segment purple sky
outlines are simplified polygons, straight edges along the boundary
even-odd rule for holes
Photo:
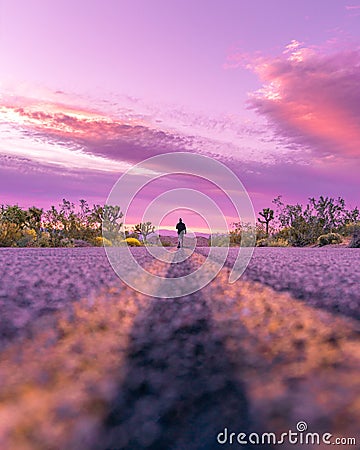
[[[83,197],[91,202],[104,202],[117,178],[133,164],[160,153],[186,151],[212,156],[225,164],[237,174],[249,193],[256,211],[271,205],[271,200],[281,193],[288,202],[305,202],[309,196],[328,195],[345,197],[349,207],[359,205],[360,99],[360,1],[307,0],[290,2],[286,0],[182,1],[90,1],[1,0],[0,8],[0,203],[17,203],[24,207],[33,204],[48,207],[65,197],[75,201]],[[224,213],[230,220],[232,216],[224,202]]]

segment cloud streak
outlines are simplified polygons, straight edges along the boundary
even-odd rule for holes
[[[260,124],[244,123],[233,116],[213,117],[172,109],[149,108],[145,114],[139,114],[125,108],[118,108],[115,114],[111,111],[106,114],[86,108],[77,108],[62,103],[37,101],[21,97],[13,101],[4,102],[0,109],[1,133],[6,136],[7,141],[2,143],[2,152],[8,152],[39,161],[62,164],[66,167],[82,166],[102,170],[126,170],[126,164],[132,164],[157,154],[176,151],[190,151],[212,155],[218,157],[239,156],[241,160],[275,160],[266,131]],[[253,148],[255,138],[259,141],[255,152]],[[122,168],[118,162],[124,163]]]
[[[255,72],[263,83],[263,87],[249,96],[248,107],[269,119],[277,137],[283,137],[310,150],[314,158],[354,159],[359,156],[360,146],[360,48],[346,48],[332,52],[327,48],[307,47],[296,41],[292,41],[280,56],[270,57],[260,55],[236,54],[230,60]]]
[[[301,201],[309,195],[342,195],[350,199],[357,183],[356,165],[352,163],[356,149],[350,146],[340,151],[336,145],[340,128],[334,125],[336,139],[325,138],[332,144],[330,155],[323,150],[324,136],[318,135],[310,128],[304,130],[304,109],[311,107],[310,80],[300,88],[309,96],[305,100],[300,93],[289,91],[300,75],[298,65],[309,56],[310,49],[304,50],[294,41],[276,61],[259,56],[247,64],[270,84],[254,94],[250,101],[250,106],[273,121],[275,125],[275,138],[260,124],[244,124],[232,117],[212,118],[193,115],[185,111],[148,110],[144,115],[125,108],[105,113],[86,107],[75,107],[76,102],[69,104],[19,98],[3,100],[0,109],[0,131],[2,135],[0,146],[0,182],[1,202],[14,202],[17,198],[26,204],[35,203],[46,206],[65,197],[75,200],[86,198],[91,202],[104,202],[117,178],[132,165],[148,157],[167,152],[188,151],[208,155],[223,162],[237,174],[254,201],[256,210],[270,205],[271,199],[284,192],[291,201]],[[348,95],[344,100],[340,94],[345,90],[339,88],[336,108],[340,106],[350,115],[357,107],[356,101],[350,108]],[[149,196],[143,196],[146,203],[155,192]],[[200,190],[202,183],[194,183]],[[334,93],[330,100],[335,104]],[[345,132],[350,132],[347,123]],[[323,159],[326,164],[318,164]]]

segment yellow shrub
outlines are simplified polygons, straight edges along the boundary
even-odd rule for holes
[[[109,240],[101,236],[102,237],[96,237],[93,242],[94,242],[94,245],[99,247],[104,246],[112,246],[112,242]]]
[[[317,243],[319,246],[323,246],[331,244],[338,244],[342,242],[341,236],[337,233],[328,233],[318,237],[317,242]]]
[[[138,239],[134,238],[128,238],[121,242],[127,243],[126,244],[133,247],[135,246],[138,247],[138,246],[142,246],[142,244]]]
[[[274,247],[288,247],[289,245],[288,240],[281,238],[277,239],[275,239],[270,241],[269,246]]]

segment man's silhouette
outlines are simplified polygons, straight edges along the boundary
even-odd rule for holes
[[[186,225],[183,223],[181,218],[179,218],[179,221],[176,226],[177,231],[178,235],[178,244],[177,248],[183,247],[184,234],[186,234]]]

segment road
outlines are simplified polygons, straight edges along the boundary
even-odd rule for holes
[[[257,249],[243,277],[234,284],[228,284],[229,269],[236,257],[236,249],[231,249],[225,266],[208,286],[190,295],[167,299],[146,296],[136,292],[121,282],[111,268],[103,249],[0,249],[0,327],[2,347],[0,367],[0,449],[63,450],[147,449],[296,448],[290,443],[257,446],[250,442],[244,445],[217,442],[218,433],[225,440],[224,429],[237,434],[270,431],[280,436],[283,431],[296,430],[297,422],[306,421],[309,432],[332,433],[333,437],[356,437],[359,446],[360,399],[359,298],[360,252],[356,249]],[[176,251],[169,263],[156,261],[141,248],[133,250],[136,259],[151,272],[173,279],[193,271],[204,263],[208,249],[201,248],[184,261],[176,263]],[[323,448],[309,445],[304,448]]]

